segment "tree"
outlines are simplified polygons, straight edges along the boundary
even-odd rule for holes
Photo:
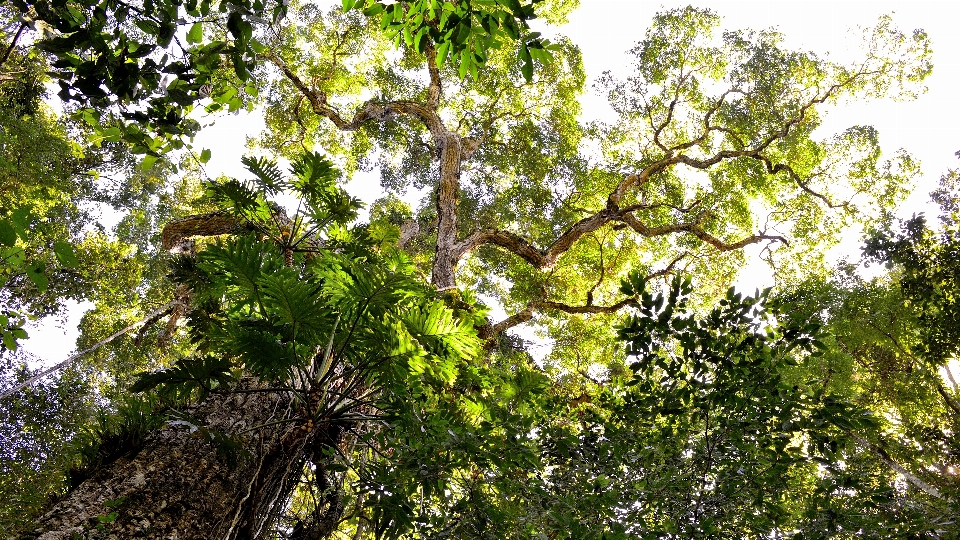
[[[126,142],[150,164],[162,154],[192,146],[188,142],[201,126],[190,114],[206,97],[214,100],[204,108],[209,112],[226,109],[232,112],[243,106],[244,93],[255,96],[255,86],[247,84],[264,48],[254,34],[254,26],[277,24],[286,17],[289,2],[233,0],[212,1],[158,1],[135,4],[113,0],[106,0],[77,5],[55,0],[15,0],[9,9],[17,14],[10,50],[30,30],[36,31],[36,46],[50,55],[62,100],[85,106],[85,113],[77,115],[107,140]],[[475,72],[485,62],[486,50],[519,41],[518,53],[528,80],[532,75],[532,58],[549,58],[550,42],[528,28],[527,20],[534,18],[534,2],[519,1],[448,4],[422,0],[397,4],[382,4],[372,0],[344,1],[343,10],[360,9],[366,16],[378,17],[387,34],[419,49],[432,44],[462,72]],[[0,72],[0,80],[14,79],[17,72]],[[222,83],[239,81],[241,90]]]
[[[97,310],[88,315],[88,321],[105,322],[97,316],[109,311],[109,324],[124,323],[119,304],[134,308],[134,298],[143,292],[146,309],[150,309],[151,291],[140,287],[146,279],[155,282],[154,292],[169,288],[157,281],[166,271],[165,262],[154,257],[144,236],[152,218],[165,223],[173,213],[164,191],[167,187],[169,168],[158,166],[142,171],[124,144],[99,141],[83,126],[58,113],[45,102],[48,64],[43,54],[23,45],[25,36],[8,33],[5,38],[0,68],[14,75],[0,81],[0,335],[0,375],[3,400],[4,430],[0,439],[1,499],[13,502],[0,511],[0,530],[12,531],[32,523],[35,511],[46,502],[49,494],[63,487],[73,458],[70,449],[85,437],[98,408],[107,398],[119,399],[118,386],[125,392],[129,382],[115,376],[126,368],[115,348],[111,363],[90,361],[79,369],[69,369],[55,380],[42,381],[27,391],[10,393],[15,387],[37,381],[37,375],[26,367],[35,361],[19,347],[28,336],[23,326],[30,318],[62,318],[68,301],[95,303]],[[108,232],[95,218],[97,211],[106,208],[127,216],[115,230]],[[106,369],[108,377],[88,376],[95,365]],[[142,363],[128,362],[127,370],[145,369]]]
[[[263,100],[269,124],[261,145],[294,163],[289,181],[270,160],[246,159],[254,184],[220,180],[209,187],[220,210],[167,224],[164,246],[192,252],[189,236],[234,235],[173,264],[193,348],[172,366],[142,376],[132,390],[157,392],[158,414],[174,414],[164,428],[94,462],[88,477],[38,521],[48,539],[98,525],[117,534],[258,536],[323,537],[335,530],[363,536],[530,536],[545,530],[564,536],[579,522],[583,536],[704,533],[714,526],[765,536],[800,523],[798,504],[761,504],[771,477],[787,473],[798,489],[816,482],[816,471],[803,461],[813,455],[830,462],[846,425],[873,425],[847,402],[783,380],[813,347],[815,330],[802,325],[762,326],[755,301],[731,294],[703,320],[685,310],[724,291],[746,245],[763,243],[784,275],[812,258],[843,226],[889,209],[915,169],[906,153],[882,163],[876,131],[857,126],[823,142],[813,137],[823,106],[850,97],[910,96],[931,69],[925,34],[902,35],[887,18],[866,35],[864,59],[849,67],[783,48],[775,32],[718,32],[718,16],[692,8],[660,14],[634,51],[634,75],[623,82],[607,76],[602,85],[620,118],[614,125],[579,125],[577,98],[585,84],[578,51],[570,41],[537,48],[534,34],[504,30],[521,47],[477,49],[526,9],[517,2],[477,2],[363,2],[363,13],[290,4],[284,17],[244,27],[231,12],[225,26],[192,37],[199,49],[222,31],[251,46],[259,63],[209,81],[211,94]],[[403,207],[387,199],[370,225],[347,228],[353,203],[335,184],[338,175],[314,148],[322,148],[348,174],[377,163],[389,188],[423,187],[428,195],[406,222]],[[684,482],[698,497],[695,513],[682,509],[691,493],[652,498],[640,483],[606,491],[616,474],[642,474],[663,490],[687,463],[705,472]],[[535,363],[509,329],[534,320],[555,343],[545,362]],[[609,324],[630,308],[641,311],[622,331],[643,360],[627,365]],[[655,303],[656,278],[680,273],[696,276],[696,300],[679,282]],[[299,193],[304,203],[292,218],[267,199],[285,189]],[[617,420],[661,398],[668,401],[652,420]],[[539,15],[558,20],[568,5],[538,2]],[[740,357],[757,371],[726,373],[725,360]],[[652,424],[660,432],[639,446],[628,435]],[[670,462],[661,469],[625,463],[625,456]],[[729,442],[730,429],[763,444],[754,448]],[[492,319],[476,297],[505,309],[506,318]],[[737,485],[738,463],[747,464],[752,485]],[[714,459],[723,464],[716,479],[705,477]],[[807,448],[789,444],[793,436],[811,438]],[[616,496],[641,504],[633,515]],[[576,499],[588,485],[598,497]],[[757,394],[732,392],[739,383]],[[699,388],[713,377],[717,388]]]
[[[890,272],[869,280],[860,277],[853,265],[840,266],[830,279],[812,278],[780,296],[792,320],[820,322],[828,331],[826,352],[805,376],[820,378],[825,389],[876,413],[877,429],[860,430],[847,426],[852,443],[840,448],[840,456],[853,478],[894,476],[904,479],[906,489],[888,490],[894,478],[879,481],[875,494],[862,483],[840,493],[824,493],[811,513],[818,521],[875,536],[948,535],[956,511],[958,442],[955,435],[960,412],[953,369],[959,344],[954,315],[956,308],[956,171],[950,171],[941,178],[941,187],[931,195],[941,207],[940,231],[930,229],[922,215],[898,222],[889,219],[867,235],[863,257],[869,264],[884,264]],[[852,507],[872,506],[871,513],[849,512]],[[891,516],[879,521],[874,516],[878,511]],[[869,496],[875,504],[863,504]]]

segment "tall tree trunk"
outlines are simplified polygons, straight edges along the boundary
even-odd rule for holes
[[[276,422],[291,418],[297,413],[291,399],[285,394],[254,392],[212,396],[189,412],[202,425],[194,427],[185,422],[173,422],[147,440],[143,447],[99,468],[86,480],[53,505],[40,519],[34,533],[23,537],[50,540],[86,538],[88,532],[99,528],[108,531],[109,538],[218,539],[253,539],[266,533],[301,475],[304,459],[318,454],[310,447],[330,444],[329,426],[318,425],[309,429],[301,422]],[[240,439],[240,451],[233,455],[210,439],[231,434]],[[254,383],[247,383],[246,390],[256,390]]]
[[[457,133],[446,130],[442,137],[437,137],[437,141],[440,146],[440,175],[436,203],[438,223],[436,251],[432,273],[432,283],[439,291],[456,287],[456,259],[455,251],[457,240],[457,203],[459,191],[462,155],[461,139]]]

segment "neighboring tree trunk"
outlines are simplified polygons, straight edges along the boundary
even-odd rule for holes
[[[300,479],[304,460],[320,454],[321,447],[339,442],[340,427],[319,425],[308,430],[302,421],[281,422],[251,430],[256,426],[292,418],[298,413],[287,395],[255,392],[212,396],[188,413],[202,422],[199,429],[185,422],[174,422],[148,439],[142,448],[103,466],[49,509],[38,521],[38,526],[32,534],[20,537],[44,540],[67,540],[92,537],[178,539],[253,539],[268,532],[294,486]],[[241,450],[232,461],[223,446],[211,441],[211,434],[242,437]],[[246,390],[254,390],[254,385],[247,383]],[[107,534],[89,534],[99,529]]]

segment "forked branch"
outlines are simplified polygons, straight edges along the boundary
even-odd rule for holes
[[[643,237],[654,237],[680,233],[691,234],[720,251],[730,251],[742,248],[748,245],[764,241],[776,241],[788,244],[788,239],[779,235],[770,235],[763,232],[745,237],[733,242],[727,242],[707,232],[699,220],[690,222],[658,226],[647,226],[633,214],[632,209],[615,210],[608,207],[587,218],[582,219],[573,225],[543,251],[539,249],[526,239],[514,233],[492,229],[486,229],[475,232],[455,246],[454,255],[457,261],[478,247],[486,244],[495,245],[513,253],[537,269],[547,269],[553,266],[560,256],[571,248],[579,239],[611,222],[622,222]]]
[[[851,79],[831,86],[827,90],[803,104],[795,115],[785,120],[777,131],[773,132],[753,147],[736,150],[724,149],[706,158],[695,158],[681,154],[676,154],[677,151],[691,147],[690,143],[682,143],[668,150],[663,158],[647,166],[639,173],[626,176],[609,196],[609,204],[617,206],[625,195],[634,185],[646,182],[652,175],[678,163],[682,163],[697,169],[706,169],[722,161],[743,157],[757,157],[775,142],[788,136],[793,128],[805,121],[808,111],[816,105],[824,103],[838,92],[844,84],[852,83]],[[723,127],[709,126],[709,118],[715,110],[711,109],[705,117],[705,133],[692,142],[705,140],[706,133],[717,130],[724,131]]]
[[[588,296],[586,305],[573,305],[544,299],[530,301],[523,310],[499,322],[480,329],[480,337],[489,341],[495,338],[508,329],[531,320],[535,312],[552,310],[570,314],[604,314],[615,313],[636,302],[635,298],[625,298],[611,305],[592,305],[592,294]],[[644,279],[647,281],[673,273],[677,264],[689,255],[689,253],[682,253],[671,261],[667,266],[662,269],[647,275]]]
[[[418,118],[430,131],[437,138],[441,137],[446,131],[433,107],[412,101],[394,101],[382,104],[371,101],[366,102],[354,115],[352,119],[347,120],[334,108],[328,104],[326,94],[313,88],[305,82],[282,60],[274,54],[269,52],[262,55],[265,58],[278,67],[283,74],[309,102],[314,113],[327,118],[341,131],[355,131],[368,121],[375,120],[381,121],[397,115],[409,115]],[[430,92],[436,91],[437,100],[439,98],[440,86],[435,89],[431,85]]]

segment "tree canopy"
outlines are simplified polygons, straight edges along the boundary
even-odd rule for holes
[[[956,534],[958,389],[940,376],[956,353],[956,173],[948,173],[934,199],[945,209],[940,232],[916,218],[898,227],[892,215],[919,169],[907,151],[884,155],[875,128],[858,125],[825,137],[818,131],[827,107],[849,100],[914,97],[932,69],[929,39],[924,32],[902,33],[888,16],[863,33],[863,57],[848,65],[787,47],[776,31],[722,30],[717,13],[692,7],[659,13],[631,52],[629,76],[604,75],[598,84],[618,118],[584,124],[578,116],[586,79],[577,44],[533,31],[531,20],[561,24],[577,2],[559,0],[347,1],[333,7],[293,1],[18,2],[8,9],[7,54],[3,57],[0,240],[4,250],[4,345],[11,355],[27,315],[55,313],[66,298],[96,302],[82,323],[81,354],[51,383],[9,363],[5,376],[3,468],[3,525],[24,538],[115,537],[250,538],[763,538],[949,537]],[[193,151],[199,112],[245,108],[267,119],[244,178],[203,178],[209,151]],[[827,268],[822,254],[854,225],[873,229],[864,246],[867,259],[891,269],[870,281],[849,267]],[[744,294],[729,287],[752,245],[759,246],[778,279],[777,289]],[[378,169],[387,196],[373,204],[366,223],[357,218],[361,203],[341,186],[352,174]],[[113,232],[92,229],[88,203],[110,204],[125,216]],[[45,71],[57,79],[66,113],[58,117],[41,102]],[[514,331],[524,324],[551,345],[542,356]]]

